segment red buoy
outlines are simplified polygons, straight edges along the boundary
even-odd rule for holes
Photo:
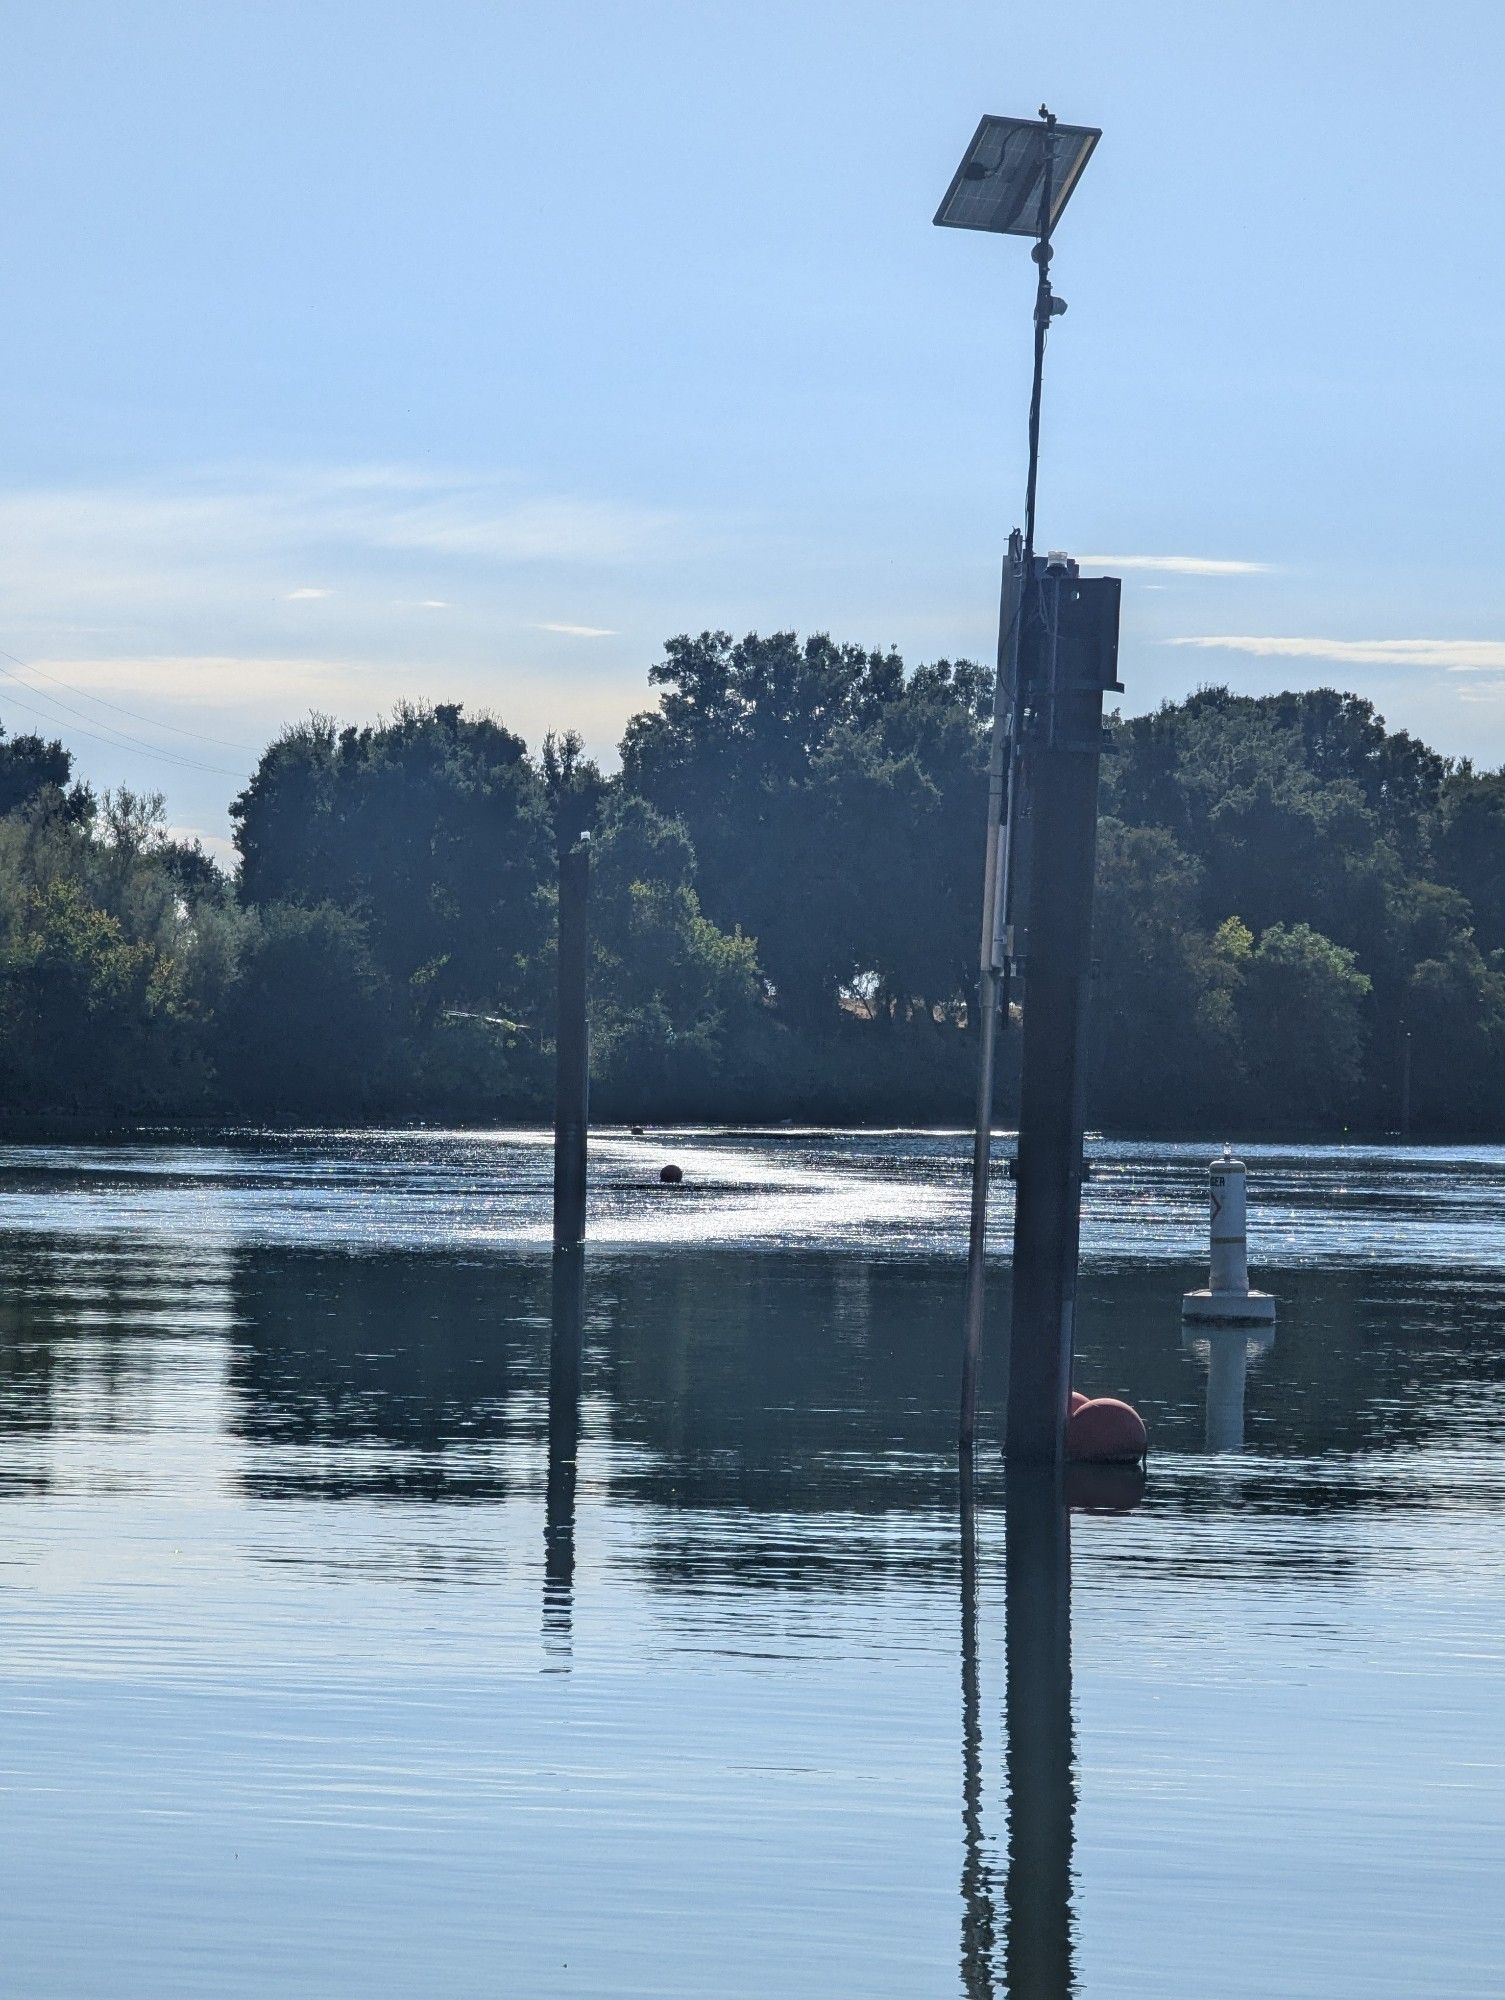
[[[1142,1418],[1130,1405],[1113,1397],[1084,1400],[1068,1417],[1065,1434],[1066,1455],[1073,1462],[1133,1464],[1143,1458],[1147,1449],[1147,1430]]]
[[[669,1163],[661,1169],[659,1177],[661,1183],[668,1185],[679,1185],[683,1179],[683,1171],[677,1164]]]
[[[1068,1416],[1073,1416],[1088,1403],[1089,1399],[1082,1392],[1073,1390],[1070,1395]]]

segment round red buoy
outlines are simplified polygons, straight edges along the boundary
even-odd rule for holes
[[[660,1182],[667,1185],[679,1185],[683,1179],[683,1171],[677,1164],[669,1163],[662,1168],[659,1175]]]
[[[1073,1416],[1088,1403],[1089,1399],[1082,1392],[1073,1390],[1070,1395],[1069,1409],[1068,1416]]]
[[[1068,1417],[1065,1439],[1067,1458],[1077,1462],[1133,1464],[1144,1456],[1147,1448],[1146,1426],[1137,1411],[1123,1401],[1111,1397],[1087,1400]]]

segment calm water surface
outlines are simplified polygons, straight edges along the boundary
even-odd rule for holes
[[[598,1139],[584,1296],[552,1295],[544,1135],[348,1134],[0,1150],[0,1985],[4,1996],[293,1995],[1058,1996],[1464,1996],[1505,1994],[1505,1151],[1249,1148],[1253,1262],[1281,1309],[1269,1348],[1182,1339],[1180,1292],[1203,1280],[1205,1146],[1092,1145],[1078,1382],[1140,1405],[1154,1442],[1145,1488],[1073,1488],[1070,1512],[982,1455],[973,1515],[960,1515],[953,1451],[967,1144],[957,1135],[705,1134]],[[997,1304],[984,1431],[998,1437],[1010,1190],[997,1184]],[[670,1156],[687,1171],[679,1191],[653,1179]]]

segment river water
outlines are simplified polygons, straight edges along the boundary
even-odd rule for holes
[[[1204,1280],[1206,1146],[1091,1143],[1077,1382],[1136,1402],[1153,1435],[1144,1486],[1073,1485],[1070,1506],[1004,1476],[998,1453],[1010,1186],[996,1183],[994,1302],[974,1511],[962,1519],[953,1451],[968,1147],[958,1134],[598,1134],[584,1296],[552,1295],[545,1134],[329,1134],[0,1149],[0,1984],[5,1996],[930,1996],[1346,1996],[1498,1996],[1505,1987],[1505,1151],[1250,1147],[1251,1264],[1281,1304],[1271,1345],[1183,1338],[1180,1293]]]

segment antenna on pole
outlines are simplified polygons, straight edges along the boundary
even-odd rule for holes
[[[1040,199],[1035,244],[1031,254],[1037,266],[1037,288],[1034,315],[1034,344],[1032,386],[1028,425],[1028,464],[1025,505],[1024,556],[1027,575],[1035,552],[1036,504],[1044,354],[1050,320],[1065,310],[1065,302],[1054,299],[1049,276],[1053,249],[1050,239],[1055,173],[1056,117],[1042,104],[1039,112],[1044,125]]]

